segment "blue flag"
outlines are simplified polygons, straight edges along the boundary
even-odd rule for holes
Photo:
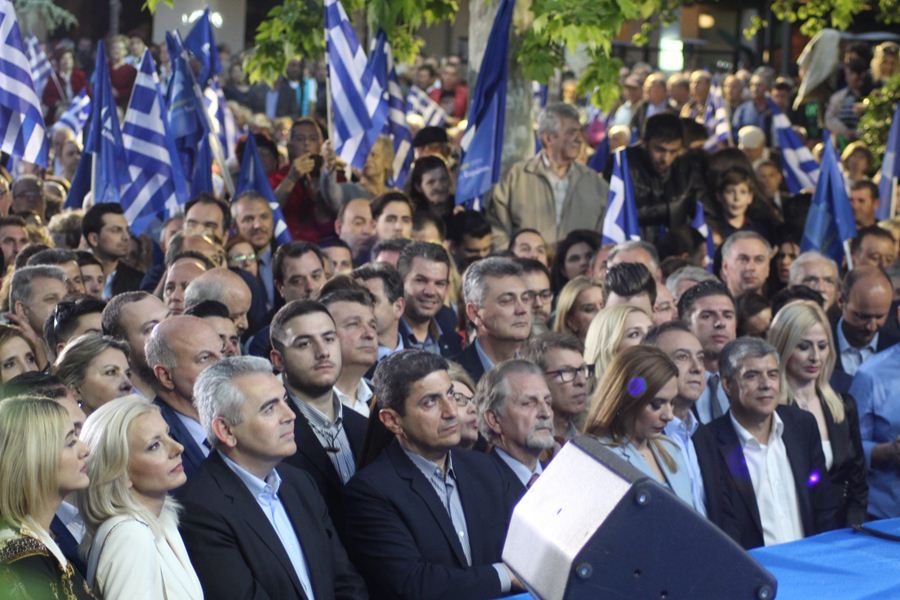
[[[71,183],[63,208],[68,209],[78,209],[82,208],[85,195],[91,190],[91,181],[93,158],[90,153],[84,152],[81,156],[74,176]]]
[[[807,218],[801,244],[801,251],[816,250],[840,263],[842,257],[846,255],[849,260],[846,244],[857,235],[854,214],[847,193],[843,177],[839,167],[839,162],[828,131],[823,131],[823,135],[825,146],[820,174]]]
[[[254,135],[248,133],[244,147],[240,172],[235,191],[235,197],[246,191],[253,190],[260,194],[268,202],[273,214],[274,230],[274,237],[279,244],[288,243],[292,240],[280,206],[275,197],[259,156]]]
[[[881,168],[881,176],[879,184],[879,192],[880,204],[876,214],[877,220],[886,220],[894,216],[893,205],[894,187],[896,180],[900,175],[900,102],[898,102],[894,115],[889,133]]]
[[[605,133],[603,139],[598,143],[594,153],[588,161],[588,166],[597,172],[603,174],[610,155],[611,146],[610,144],[609,131],[612,124],[613,113],[610,113],[605,120]],[[598,115],[596,118],[600,118]]]
[[[53,68],[49,59],[41,46],[39,41],[33,33],[27,37],[26,42],[30,65],[35,91],[38,97],[42,97],[43,91],[53,73]]]
[[[222,70],[211,21],[209,8],[207,7],[183,40],[183,47],[190,51],[200,64],[200,70],[196,77],[200,87],[205,87],[210,79],[220,74]]]
[[[810,151],[802,142],[797,134],[793,129],[788,118],[773,100],[768,99],[769,106],[773,113],[773,124],[782,156],[782,167],[788,189],[792,194],[798,193],[803,189],[815,189],[819,178],[820,167]]]
[[[710,135],[704,144],[704,149],[711,150],[721,146],[728,146],[732,145],[732,131],[731,124],[722,95],[721,87],[717,84],[711,86],[708,96],[706,110],[704,117],[704,123]]]
[[[508,57],[509,35],[515,0],[501,0],[482,60],[468,114],[469,119],[466,131],[461,142],[462,152],[455,198],[456,204],[465,204],[470,209],[480,209],[480,200],[500,178],[503,139],[505,122],[508,69]]]
[[[47,168],[49,147],[40,101],[32,75],[31,69],[12,4],[7,0],[0,0],[0,151],[25,161]]]
[[[173,74],[170,80],[168,110],[168,126],[181,163],[181,170],[191,181],[204,182],[208,176],[194,173],[196,168],[204,169],[210,162],[200,155],[204,151],[202,144],[209,134],[209,127],[202,98],[190,67],[183,55],[172,57]],[[201,185],[201,189],[195,190],[192,185],[190,196],[194,196],[201,191],[210,191],[205,185]]]
[[[199,143],[194,159],[194,164],[191,176],[191,192],[193,196],[203,193],[213,193],[213,186],[212,171],[214,159],[208,136],[204,136]]]
[[[626,152],[624,148],[619,148],[615,154],[613,170],[611,176],[607,208],[604,218],[601,244],[616,244],[631,240],[640,240],[640,235],[635,200],[630,172],[628,168]]]
[[[84,151],[93,155],[92,164],[92,190],[94,204],[110,202],[120,203],[123,190],[131,183],[129,175],[125,149],[109,77],[104,44],[102,40],[98,42],[96,65],[93,77],[93,90],[91,118]]]
[[[705,219],[704,206],[698,199],[695,206],[695,214],[691,224],[691,227],[701,234],[705,240],[707,258],[706,259],[706,269],[712,273],[713,269],[715,252],[715,243],[710,229]]]
[[[53,127],[67,127],[76,137],[80,136],[90,116],[91,102],[91,98],[87,94],[87,89],[82,89],[72,100],[64,113]]]

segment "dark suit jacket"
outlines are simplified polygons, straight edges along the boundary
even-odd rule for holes
[[[697,430],[693,438],[704,483],[708,518],[746,549],[763,546],[764,541],[759,511],[752,483],[739,440],[730,419],[729,412]],[[776,409],[784,424],[783,440],[794,479],[800,515],[805,535],[808,536],[838,527],[838,500],[826,472],[820,437],[815,419],[811,414],[796,407],[782,405]],[[808,480],[813,472],[821,475],[818,483],[811,485]]]
[[[514,500],[492,460],[483,454],[462,450],[452,450],[452,462],[458,483],[461,502],[465,513],[473,566],[468,566],[448,512],[431,485],[395,440],[372,464],[358,472],[345,488],[346,540],[349,553],[365,578],[373,598],[422,600],[495,598],[501,594],[500,579],[492,564],[499,562]]]
[[[80,573],[82,577],[86,577],[87,570],[86,565],[78,550],[80,546],[78,542],[58,516],[54,515],[50,527],[50,531],[56,543],[68,561],[72,563],[75,569]]]
[[[179,490],[178,497],[184,507],[179,528],[207,598],[251,599],[306,599],[295,571],[274,529],[248,489],[215,450],[203,464],[197,475]],[[363,582],[350,563],[331,522],[327,509],[310,475],[286,465],[280,465],[277,470],[282,479],[278,494],[292,523],[303,550],[316,600],[339,598],[355,599],[368,597]]]
[[[855,401],[849,394],[841,397],[844,406],[845,418],[841,423],[835,423],[831,411],[826,408],[823,412],[833,455],[833,463],[828,475],[840,499],[839,525],[843,527],[863,523],[867,517],[868,487],[866,479],[867,474],[860,432],[858,415]]]
[[[313,477],[330,513],[332,520],[341,533],[343,529],[344,519],[343,494],[343,484],[329,457],[310,426],[305,416],[290,401],[290,405],[296,416],[294,428],[297,451],[294,455],[285,459],[285,463],[305,471]],[[354,455],[354,462],[358,462],[367,426],[367,419],[354,411],[345,407],[342,412],[343,416],[343,427]]]
[[[157,396],[152,402],[159,407],[161,415],[169,427],[169,436],[183,446],[182,461],[186,476],[190,479],[206,458],[202,448],[197,444],[177,415],[177,412]]]
[[[124,292],[141,290],[140,286],[144,275],[144,273],[120,261],[117,266],[112,282],[112,295],[114,296]]]
[[[449,307],[443,306],[434,319],[437,323],[441,331],[441,333],[438,343],[441,355],[446,358],[451,358],[462,352],[462,343],[459,335],[456,331],[456,314]],[[398,328],[398,333],[403,338],[404,348],[410,348],[414,346],[412,334],[405,320],[401,318]]]
[[[848,394],[853,380],[853,377],[846,373],[843,366],[838,345],[838,334],[837,329],[841,318],[837,318],[839,319],[832,322],[832,330],[835,347],[836,358],[833,372],[830,381],[832,387],[838,394]],[[878,342],[876,345],[876,352],[880,352],[900,342],[900,338],[890,328],[882,327],[879,333]]]
[[[289,84],[284,78],[280,78],[277,83],[278,87],[278,94],[276,104],[276,112],[275,117],[298,117],[300,112],[294,91]],[[248,92],[248,99],[250,108],[256,113],[266,114],[266,97],[269,90],[269,86],[265,84],[257,84],[252,86]]]
[[[477,385],[482,376],[485,372],[485,368],[478,354],[474,341],[460,353],[451,359],[460,364],[470,376]]]

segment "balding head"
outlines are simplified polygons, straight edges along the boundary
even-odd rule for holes
[[[163,399],[168,402],[190,403],[194,382],[201,371],[221,359],[223,344],[215,329],[203,319],[191,316],[181,315],[171,317],[160,323],[154,328],[145,345],[145,351],[147,362],[156,379],[155,386]],[[174,406],[180,410],[180,406]]]
[[[875,336],[887,321],[893,297],[893,288],[890,278],[879,266],[860,266],[852,270],[845,276],[839,300],[842,317],[841,323],[844,336],[852,347],[861,348],[871,343]]]
[[[251,305],[252,295],[249,287],[240,276],[226,268],[217,268],[206,272],[191,282],[185,293],[185,305],[186,309],[207,300],[217,301],[228,307],[230,316],[241,333],[245,332],[248,327],[247,315]]]

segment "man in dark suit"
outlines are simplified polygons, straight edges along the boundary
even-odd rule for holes
[[[457,355],[463,349],[453,319],[441,318],[447,316],[447,310],[452,315],[452,311],[444,306],[449,288],[450,256],[441,245],[425,242],[413,242],[404,247],[397,262],[397,269],[403,281],[405,303],[404,314],[399,323],[398,330],[405,348],[420,348],[447,358]]]
[[[91,252],[102,265],[105,282],[103,293],[104,300],[123,292],[139,290],[144,273],[124,263],[122,259],[129,255],[131,242],[128,224],[121,205],[113,203],[97,203],[87,211],[82,221],[82,234]]]
[[[484,373],[501,361],[513,358],[530,336],[533,315],[531,310],[532,296],[525,284],[522,267],[512,259],[497,257],[488,257],[472,264],[464,273],[463,290],[466,314],[470,322],[475,326],[477,337],[455,360],[463,366],[476,383]]]
[[[194,478],[180,490],[179,497],[185,509],[181,522],[181,533],[207,598],[352,599],[368,597],[362,580],[353,568],[337,536],[324,502],[309,474],[278,463],[295,453],[294,418],[283,384],[272,374],[270,362],[257,357],[231,357],[204,371],[197,380],[195,398],[205,430],[215,448]]]
[[[838,527],[838,498],[829,481],[816,420],[810,413],[793,406],[779,405],[781,378],[776,350],[760,338],[743,337],[728,343],[719,356],[720,371],[730,403],[730,411],[698,430],[693,439],[704,482],[708,517],[745,549],[788,542]]]
[[[520,497],[542,472],[543,466],[539,459],[541,453],[555,445],[552,403],[552,396],[540,367],[526,360],[513,359],[499,364],[485,374],[477,386],[474,399],[477,406],[479,431],[492,446],[489,454],[494,460],[512,490]]]
[[[900,341],[893,332],[885,327],[890,312],[893,296],[893,287],[890,279],[882,269],[876,266],[859,266],[847,273],[842,283],[838,304],[842,316],[832,325],[836,354],[835,366],[830,382],[836,393],[848,394],[856,372],[863,363],[877,353],[892,346]]]
[[[459,409],[443,357],[413,348],[390,355],[378,365],[374,383],[381,408],[377,417],[396,438],[373,463],[358,472],[345,489],[347,549],[368,583],[372,597],[422,600],[460,598],[493,598],[520,586],[500,559],[514,497],[505,484],[495,462],[482,454],[455,449],[460,439]]]
[[[344,526],[342,488],[355,473],[355,466],[362,448],[367,422],[365,418],[342,405],[334,387],[342,368],[341,348],[334,321],[324,305],[310,300],[298,300],[287,303],[275,316],[272,323],[272,342],[271,361],[282,376],[295,415],[294,432],[298,447],[297,452],[285,460],[288,464],[306,471],[313,477],[328,506],[333,521],[340,530]]]
[[[180,315],[171,317],[158,324],[153,330],[145,345],[146,360],[155,377],[152,383],[157,396],[153,401],[158,407],[170,430],[169,435],[184,447],[182,461],[187,478],[191,478],[210,451],[207,435],[200,422],[200,417],[193,400],[193,389],[196,379],[203,370],[221,359],[223,344],[215,329],[204,320],[193,316]]]

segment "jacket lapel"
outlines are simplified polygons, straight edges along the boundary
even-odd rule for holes
[[[315,522],[320,528],[311,527],[315,517],[310,511],[306,503],[291,485],[286,485],[282,477],[282,484],[279,491],[279,495],[288,514],[301,546],[306,561],[314,596],[318,597],[327,586],[323,586],[321,579],[328,576],[328,571],[323,567],[321,559],[323,552],[327,547],[327,542],[321,539],[319,533],[322,524]]]
[[[755,494],[746,461],[740,443],[729,419],[723,418],[716,422],[717,446],[726,465],[731,478],[740,497],[746,506],[761,536],[762,532],[761,520]]]
[[[790,415],[779,409],[779,414],[785,424],[782,438],[791,469],[801,518],[804,529],[807,535],[814,533],[815,529],[808,489],[808,483],[807,478],[811,476],[810,472],[811,466],[810,462],[802,459],[809,454],[808,447],[803,447],[803,440],[797,436],[797,425]],[[819,477],[828,477],[828,473],[820,473]],[[823,412],[828,412],[826,407]]]
[[[183,451],[182,458],[185,468],[186,473],[190,478],[197,469],[206,458],[202,450],[195,441],[174,410],[158,397],[153,401],[160,409],[161,415],[164,419],[169,427],[171,437],[183,446]]]
[[[293,404],[293,399],[290,405],[296,416],[295,421],[295,437],[298,445],[297,452],[302,456],[333,485],[340,487],[341,483],[335,468],[305,417]]]

